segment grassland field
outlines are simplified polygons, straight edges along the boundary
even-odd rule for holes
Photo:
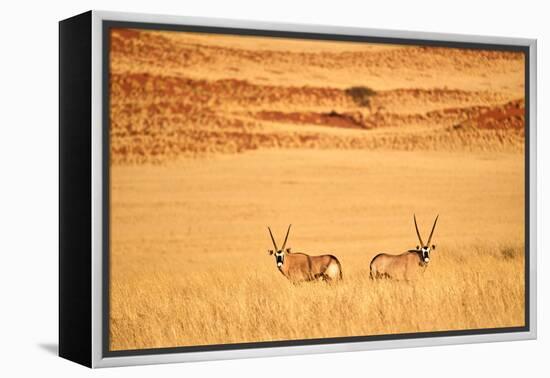
[[[117,350],[249,342],[523,326],[524,322],[524,193],[524,56],[511,52],[293,40],[115,29],[111,37],[110,294],[110,349]],[[342,264],[344,280],[330,285],[322,282],[291,284],[275,267],[267,225],[281,241],[289,223],[293,224],[288,244],[295,252],[335,254]],[[433,238],[436,248],[425,274],[413,281],[369,280],[369,262],[379,252],[400,253],[418,245],[412,214],[417,216],[421,232],[427,236],[436,214],[441,215]]]

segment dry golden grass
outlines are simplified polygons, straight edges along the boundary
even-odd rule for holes
[[[112,287],[111,295],[118,298],[112,309],[111,337],[113,349],[129,349],[332,337],[521,326],[524,322],[523,248],[519,245],[485,246],[474,245],[448,246],[441,244],[440,251],[434,252],[433,261],[421,279],[412,282],[384,281],[370,281],[368,274],[368,259],[358,257],[343,260],[345,280],[337,284],[311,283],[293,285],[277,272],[273,261],[258,256],[257,261],[240,262],[247,259],[244,255],[233,254],[222,262],[197,268],[197,271],[182,274],[176,267],[185,263],[185,257],[171,261],[172,270],[156,274],[140,274],[117,281]]]

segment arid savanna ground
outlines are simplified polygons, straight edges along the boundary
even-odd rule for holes
[[[111,137],[110,348],[115,350],[400,333],[524,326],[524,56],[515,52],[390,45],[117,29],[111,33],[110,100]],[[345,280],[331,285],[321,282],[291,285],[276,268],[267,226],[281,242],[289,222],[293,224],[288,243],[293,250],[314,254],[330,253],[339,257]],[[415,212],[426,239],[436,214],[440,216],[433,240],[437,247],[425,274],[413,281],[370,281],[369,262],[379,252],[400,253],[418,245],[412,218]]]

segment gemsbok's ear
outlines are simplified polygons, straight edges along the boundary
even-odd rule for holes
[[[419,244],[418,246],[417,244],[416,249],[419,250],[420,248]]]
[[[273,255],[274,251],[272,250],[268,250],[268,254],[271,255]]]
[[[432,245],[431,248],[433,250],[437,249],[436,248],[436,245]]]
[[[291,248],[287,248],[286,251],[287,253],[291,253]]]

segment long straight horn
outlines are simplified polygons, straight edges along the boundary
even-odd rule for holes
[[[413,214],[415,227],[417,235],[421,245],[421,247],[424,247],[425,245],[422,240],[418,227],[416,218],[415,214]]]
[[[427,245],[429,246],[435,229],[436,225],[439,215],[438,214],[435,220],[429,237]]]
[[[275,251],[278,251],[278,249],[274,238],[271,231],[270,227],[268,227],[269,233],[275,249]]]
[[[289,235],[290,227],[291,229],[291,224],[290,224],[287,231],[284,242],[282,248],[282,250],[284,250],[286,246],[287,240]]]

